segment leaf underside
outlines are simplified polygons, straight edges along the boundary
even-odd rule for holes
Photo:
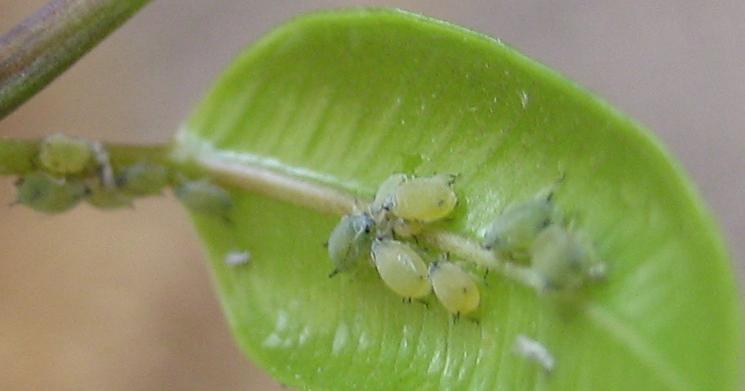
[[[440,226],[477,241],[481,230],[509,204],[527,199],[565,174],[555,200],[579,232],[589,237],[611,270],[607,281],[590,288],[582,305],[564,305],[493,273],[481,283],[482,303],[476,321],[455,321],[431,298],[431,306],[404,303],[386,288],[370,266],[329,280],[330,264],[323,244],[339,218],[235,189],[231,222],[207,216],[193,216],[207,250],[224,309],[237,341],[249,356],[285,384],[303,389],[410,390],[414,389],[489,390],[551,389],[556,390],[737,390],[742,343],[739,300],[727,255],[716,229],[680,169],[643,128],[561,77],[494,40],[449,24],[398,11],[360,9],[304,15],[268,35],[236,58],[186,124],[176,144],[183,153],[266,167],[293,177],[349,191],[360,198],[371,198],[378,184],[394,171],[425,175],[440,172],[460,174],[455,187],[460,202],[453,217]],[[536,364],[513,354],[513,343],[520,333],[542,342],[556,358],[556,369],[546,376]],[[250,250],[250,265],[229,268],[222,260],[232,250]]]

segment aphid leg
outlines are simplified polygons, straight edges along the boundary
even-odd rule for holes
[[[337,269],[332,270],[328,275],[328,278],[332,278],[336,275],[340,273],[341,272]]]
[[[326,241],[321,245],[325,248],[328,248],[329,243],[330,242]]]
[[[429,309],[430,307],[430,306],[429,302],[422,298],[416,300],[417,302],[425,306],[426,309]]]

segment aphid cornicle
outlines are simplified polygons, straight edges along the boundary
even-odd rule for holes
[[[86,187],[81,180],[69,178],[68,179],[52,177],[48,174],[40,172],[35,172],[20,178],[16,181],[17,195],[17,202],[37,211],[45,213],[60,213],[68,210],[72,208],[87,195],[88,191]]]
[[[161,194],[162,189],[168,184],[168,171],[162,166],[146,162],[138,162],[123,169],[116,177],[116,183],[124,193],[134,196],[144,196]]]
[[[93,156],[93,152],[90,143],[85,140],[60,134],[54,134],[43,139],[40,145],[39,155],[39,160],[42,168],[51,173],[62,175],[80,174],[90,163]]]
[[[390,211],[395,215],[406,220],[411,220],[426,223],[432,222],[443,218],[450,214],[457,204],[457,197],[452,187],[455,176],[451,175],[441,174],[428,177],[416,177],[407,179],[394,188],[390,201]]]
[[[340,272],[345,272],[351,269],[361,259],[369,254],[373,235],[373,230],[375,223],[370,215],[366,213],[356,213],[343,216],[330,235],[327,245],[328,253],[334,268],[329,276],[333,276]]]
[[[466,315],[474,311],[478,308],[480,301],[480,295],[478,287],[472,277],[465,271],[455,264],[447,261],[436,261],[429,265],[428,273],[431,284],[436,297],[446,310],[457,316]]]
[[[597,260],[588,247],[579,241],[577,237],[558,225],[552,224],[541,232],[536,238],[531,249],[531,256],[532,268],[544,282],[544,288],[548,290],[556,290],[579,287],[589,278],[598,278],[598,271],[603,269],[603,264]]]
[[[546,197],[540,197],[512,206],[494,220],[487,228],[484,233],[483,246],[502,255],[513,257],[519,257],[527,255],[533,242],[538,234],[551,223],[554,213],[554,206],[550,196]]]
[[[210,215],[215,215],[227,219],[228,214],[233,204],[231,196],[227,191],[205,179],[200,180],[185,181],[174,187],[173,191],[176,197],[189,209],[195,212]]]
[[[417,299],[428,295],[431,291],[431,285],[427,275],[427,267],[422,258],[415,250],[405,243],[390,239],[376,239],[372,245],[372,256],[377,270],[382,280],[392,291],[406,299]]]

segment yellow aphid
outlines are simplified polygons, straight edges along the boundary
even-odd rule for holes
[[[374,200],[370,206],[371,213],[377,213],[384,209],[388,209],[391,207],[393,194],[401,184],[408,180],[408,176],[401,173],[396,173],[388,177],[379,187]]]
[[[478,287],[471,276],[455,264],[447,261],[437,261],[429,265],[429,278],[435,294],[442,305],[451,313],[457,316],[462,315],[466,315],[474,311],[478,308],[480,301],[480,295]]]
[[[454,176],[450,175],[437,175],[429,177],[421,177],[411,178],[398,185],[392,193],[390,211],[395,215],[406,220],[412,220],[427,223],[442,219],[452,212],[457,203],[457,197],[452,187]]]
[[[374,241],[372,245],[372,254],[375,265],[382,280],[393,291],[404,298],[411,299],[421,298],[430,294],[431,288],[430,282],[427,276],[427,267],[422,258],[413,248],[406,244],[395,240],[385,239]]]
[[[78,174],[85,170],[91,161],[93,156],[93,152],[90,143],[85,140],[60,134],[54,134],[43,139],[40,145],[39,158],[42,167],[47,171],[54,174],[65,175],[69,175]]]
[[[553,224],[542,231],[536,238],[531,250],[531,256],[532,268],[544,282],[544,289],[555,290],[580,287],[587,279],[594,279],[601,278],[604,273],[604,264],[598,261],[592,253],[592,249],[584,244],[574,235],[558,225]]]

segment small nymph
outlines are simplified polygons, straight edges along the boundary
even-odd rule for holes
[[[406,220],[428,223],[444,218],[452,212],[458,201],[452,186],[455,177],[451,175],[441,174],[428,177],[416,177],[408,179],[397,186],[390,197],[390,211],[395,215]]]
[[[591,249],[574,234],[556,224],[551,224],[537,236],[531,249],[532,270],[543,280],[544,290],[557,290],[579,288],[586,280],[602,278],[605,270],[604,264],[598,260]]]
[[[184,181],[174,187],[173,191],[176,197],[189,209],[194,212],[203,214],[220,216],[224,219],[228,219],[228,214],[233,205],[233,201],[229,193],[221,187],[214,184],[208,180],[207,179],[197,180]]]
[[[88,184],[89,192],[89,196],[85,199],[90,205],[100,209],[108,210],[122,208],[131,208],[133,205],[133,197],[129,195],[122,193],[118,187],[107,187],[98,181]]]
[[[480,301],[480,295],[478,287],[472,277],[465,271],[456,264],[446,261],[436,261],[429,265],[428,275],[436,297],[446,310],[457,317],[470,314],[478,308]]]
[[[392,239],[376,239],[372,245],[372,256],[377,270],[384,283],[394,292],[405,299],[416,299],[426,297],[431,291],[431,285],[427,275],[427,267],[422,258],[413,248],[406,244]]]
[[[531,200],[517,204],[507,209],[488,226],[484,233],[483,245],[486,249],[495,251],[499,255],[515,258],[524,258],[528,253],[533,242],[540,232],[554,220],[554,207],[551,196],[546,197],[537,197]]]
[[[48,174],[41,172],[35,172],[22,177],[16,181],[17,197],[17,203],[25,205],[39,212],[47,213],[51,214],[64,212],[72,208],[88,195],[88,190],[84,183],[80,180],[71,178],[56,178]]]
[[[369,255],[373,236],[373,231],[375,223],[370,215],[366,213],[354,213],[343,216],[330,235],[327,245],[328,253],[334,268],[330,274],[330,278],[340,272],[345,272],[349,270],[358,263],[358,261]]]

